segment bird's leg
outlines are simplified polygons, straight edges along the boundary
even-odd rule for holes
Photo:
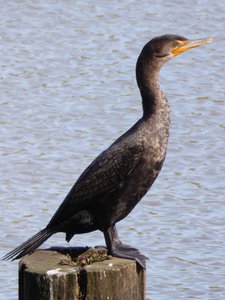
[[[139,252],[139,250],[128,245],[122,244],[119,238],[115,225],[111,227],[106,231],[104,231],[104,235],[109,254],[116,257],[131,259],[135,260],[139,265],[145,269],[146,267],[146,257]]]

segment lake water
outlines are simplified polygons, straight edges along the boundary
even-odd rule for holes
[[[225,299],[225,199],[224,195],[225,167],[224,159],[225,149],[225,105],[224,101],[225,39],[224,31],[225,21],[225,8],[222,1],[161,1],[60,1],[1,1],[1,41],[0,45],[1,83],[0,112],[1,135],[0,159],[1,169],[0,257],[45,226],[79,175],[93,159],[141,116],[141,101],[134,74],[136,59],[143,45],[151,38],[166,33],[178,34],[191,38],[214,37],[215,43],[188,52],[175,58],[164,67],[161,73],[161,87],[166,93],[171,106],[172,124],[167,157],[161,173],[151,190],[129,216],[117,225],[122,241],[139,247],[142,252],[150,258],[147,268],[147,299],[155,300],[182,299]],[[17,299],[17,262],[1,262],[0,281],[0,298],[6,300]],[[104,244],[103,235],[99,232],[74,237],[70,244],[75,246]],[[57,234],[45,243],[44,247],[66,245],[63,234]]]

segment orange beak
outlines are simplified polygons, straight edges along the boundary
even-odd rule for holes
[[[198,47],[202,45],[212,43],[213,41],[213,39],[211,38],[205,38],[207,39],[191,40],[186,40],[184,41],[180,40],[176,41],[180,44],[171,50],[172,54],[174,56],[175,56],[180,54],[184,52],[193,48]]]

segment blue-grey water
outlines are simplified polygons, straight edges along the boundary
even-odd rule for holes
[[[179,34],[191,38],[214,37],[215,43],[188,52],[175,58],[164,67],[161,73],[161,87],[166,93],[171,106],[172,122],[167,158],[161,173],[151,190],[127,218],[117,225],[122,241],[139,247],[142,252],[150,258],[147,268],[147,299],[155,300],[182,299],[225,299],[225,198],[224,194],[225,176],[225,121],[224,85],[225,65],[225,9],[223,1],[139,1],[135,0],[119,1],[48,1],[11,1],[1,1],[0,54],[0,129],[1,135],[0,144],[1,185],[0,202],[0,257],[45,226],[79,175],[93,159],[141,116],[141,103],[134,72],[137,57],[143,45],[152,37],[167,33]],[[6,300],[17,300],[17,262],[1,262],[0,281],[0,298]],[[89,234],[77,236],[69,243],[75,246],[104,244],[103,236],[99,231]],[[47,241],[43,246],[66,245],[63,234],[57,234]]]

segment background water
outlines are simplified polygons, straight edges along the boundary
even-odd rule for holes
[[[140,98],[134,75],[136,59],[143,45],[152,37],[167,33],[179,34],[191,38],[214,37],[215,43],[189,52],[175,58],[164,67],[161,73],[161,87],[166,93],[171,106],[172,124],[168,154],[162,171],[150,192],[127,218],[118,224],[119,233],[123,241],[139,247],[150,259],[147,269],[147,299],[156,300],[181,299],[225,299],[225,204],[224,193],[225,171],[224,156],[225,148],[224,97],[225,9],[222,1],[192,1],[144,1],[131,0],[123,1],[41,1],[1,1],[1,37],[0,50],[1,80],[0,115],[1,133],[0,162],[1,168],[0,257],[45,226],[79,175],[93,159],[141,116]],[[0,299],[17,299],[17,262],[1,262],[0,281]],[[96,245],[105,243],[101,233],[94,233],[77,236],[71,241],[71,245]],[[65,245],[63,234],[57,234],[45,243],[45,247],[56,245]]]

